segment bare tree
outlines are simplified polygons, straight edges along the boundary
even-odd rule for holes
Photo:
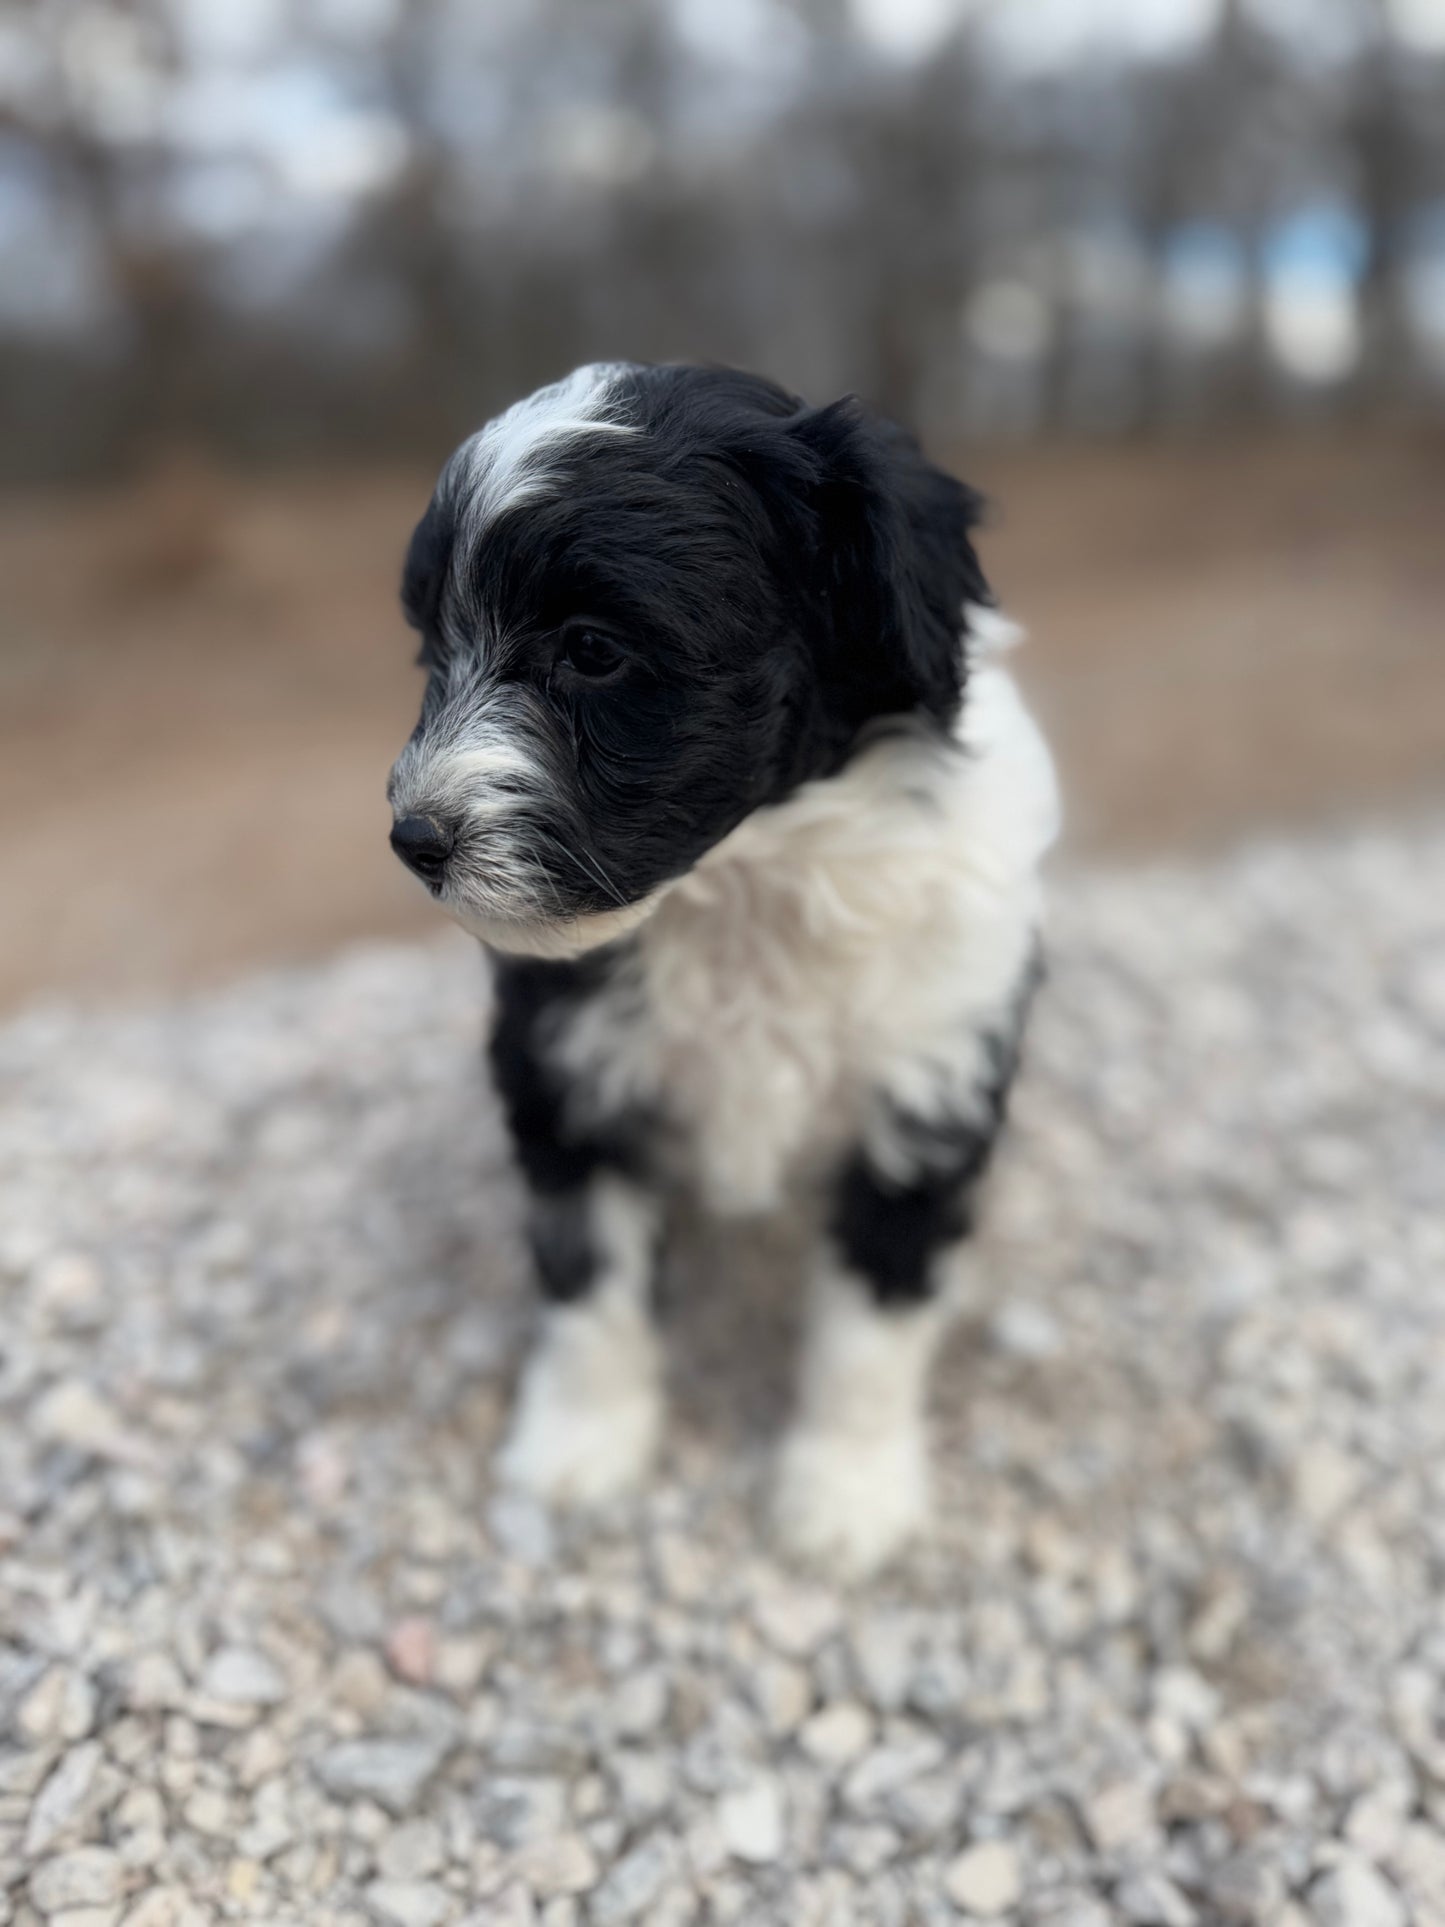
[[[1361,46],[1345,97],[1342,135],[1353,166],[1365,241],[1365,255],[1360,292],[1363,344],[1356,393],[1371,403],[1396,399],[1411,386],[1413,352],[1403,308],[1410,217],[1425,197],[1424,170],[1403,72],[1403,56],[1394,38],[1386,0],[1356,0]]]
[[[994,62],[976,9],[926,57],[885,59],[846,0],[772,0],[793,60],[729,68],[730,53],[686,40],[670,0],[540,0],[492,15],[439,0],[407,0],[366,36],[331,12],[297,1],[267,61],[303,60],[342,99],[397,131],[400,163],[311,229],[279,198],[253,232],[206,234],[184,215],[208,162],[178,130],[198,54],[176,0],[0,0],[0,21],[36,69],[22,92],[0,75],[0,172],[19,156],[91,238],[117,325],[105,382],[75,343],[0,333],[0,401],[13,417],[3,456],[14,468],[55,445],[112,454],[202,435],[269,446],[438,446],[507,396],[587,356],[694,356],[758,363],[815,394],[855,387],[892,412],[947,435],[1000,369],[961,321],[982,278],[1027,282],[1054,318],[1046,349],[1013,353],[1007,378],[1033,383],[1036,419],[1065,426],[1095,420],[1099,395],[1118,426],[1167,423],[1186,390],[1213,414],[1242,418],[1289,401],[1266,329],[1269,255],[1280,220],[1312,199],[1352,194],[1367,241],[1360,282],[1364,351],[1352,398],[1366,408],[1437,396],[1413,344],[1404,301],[1418,219],[1445,194],[1445,62],[1403,56],[1386,0],[1355,0],[1359,55],[1329,72],[1263,29],[1247,0],[1225,0],[1200,47],[1162,64],[1095,60],[1030,81]],[[1245,268],[1241,324],[1227,349],[1207,354],[1171,339],[1147,289],[1161,285],[1181,233],[1200,222],[1231,236]],[[286,233],[313,250],[267,314],[226,291]],[[158,105],[153,117],[117,115],[116,59]],[[1111,234],[1136,291],[1099,290],[1100,234]],[[368,301],[388,322],[342,355],[330,345]]]

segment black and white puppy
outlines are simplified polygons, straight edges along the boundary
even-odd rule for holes
[[[502,1459],[504,1475],[552,1502],[598,1503],[642,1478],[660,1440],[663,1374],[649,1307],[665,1189],[680,1177],[722,1212],[758,1212],[801,1199],[817,1228],[798,1407],[776,1473],[775,1519],[798,1554],[854,1575],[883,1563],[926,1517],[926,1375],[947,1318],[949,1279],[1001,1118],[1036,964],[1040,858],[1056,831],[1055,782],[1047,750],[996,655],[1011,633],[992,605],[970,538],[979,503],[900,432],[849,401],[814,410],[768,381],[721,369],[595,364],[519,403],[465,442],[448,462],[406,558],[403,598],[429,676],[419,724],[392,770],[393,846],[446,909],[497,954],[493,1064],[531,1196],[533,1245],[547,1308]]]

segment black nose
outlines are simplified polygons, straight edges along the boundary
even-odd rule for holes
[[[391,846],[401,860],[425,881],[434,882],[441,876],[455,841],[453,833],[433,818],[423,815],[408,815],[397,820],[390,834]]]

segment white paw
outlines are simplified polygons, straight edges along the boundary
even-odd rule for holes
[[[907,1425],[878,1436],[800,1424],[785,1438],[777,1468],[772,1507],[774,1530],[783,1548],[796,1559],[849,1581],[863,1578],[885,1566],[925,1525],[929,1512],[929,1472],[925,1431],[918,1425]]]
[[[663,1400],[659,1383],[633,1376],[613,1390],[597,1384],[582,1392],[545,1346],[529,1361],[508,1435],[496,1465],[501,1480],[553,1506],[597,1507],[641,1485],[655,1458],[662,1428]]]

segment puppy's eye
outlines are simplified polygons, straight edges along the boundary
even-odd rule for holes
[[[607,680],[621,669],[625,660],[623,653],[611,639],[597,629],[581,624],[566,630],[562,636],[560,658],[574,674],[581,678],[596,682]]]

